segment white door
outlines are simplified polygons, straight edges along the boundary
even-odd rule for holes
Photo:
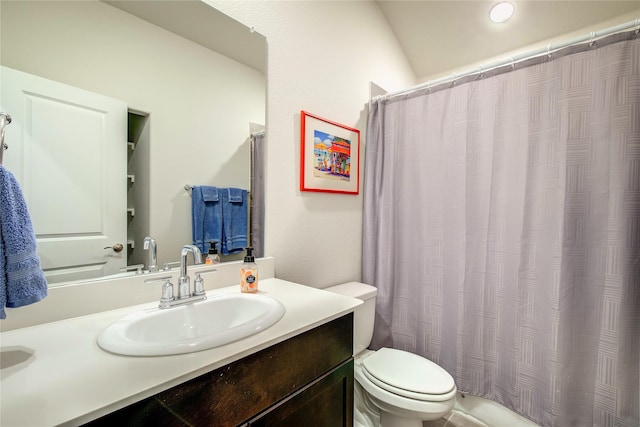
[[[122,101],[4,67],[0,67],[0,110],[12,115],[12,123],[6,127],[5,141],[10,147],[4,154],[3,164],[18,180],[25,197],[38,242],[38,251],[43,269],[50,284],[91,278],[119,272],[119,268],[126,265],[127,208],[126,204],[127,146],[127,105]],[[112,249],[117,244],[124,245],[120,253]]]

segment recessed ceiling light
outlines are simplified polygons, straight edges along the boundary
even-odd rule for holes
[[[508,2],[501,2],[494,5],[491,10],[489,15],[492,22],[497,23],[504,23],[512,16],[514,11],[514,7],[512,3]]]

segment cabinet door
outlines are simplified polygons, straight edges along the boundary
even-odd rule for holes
[[[351,359],[318,379],[248,423],[247,425],[253,427],[298,427],[302,426],[309,427],[351,427],[353,423],[353,398],[354,394],[353,375],[353,360]]]

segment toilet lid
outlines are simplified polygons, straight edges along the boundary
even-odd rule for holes
[[[455,387],[455,383],[451,375],[439,366],[427,359],[415,354],[399,350],[387,348],[382,348],[363,360],[362,365],[367,375],[379,386],[389,391],[410,397],[416,395],[441,395],[451,392]]]

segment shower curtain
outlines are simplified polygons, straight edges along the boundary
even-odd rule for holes
[[[251,135],[252,156],[251,169],[251,187],[252,189],[250,211],[251,225],[250,234],[254,257],[264,257],[264,234],[265,212],[265,185],[264,181],[265,165],[265,132],[262,131]]]
[[[401,97],[372,100],[367,133],[364,191],[363,248],[363,280],[379,288],[373,347],[390,346],[417,353],[439,364],[453,376],[460,391],[491,399],[544,426],[639,426],[640,395],[640,40],[625,32],[591,44],[574,46],[547,56]]]

